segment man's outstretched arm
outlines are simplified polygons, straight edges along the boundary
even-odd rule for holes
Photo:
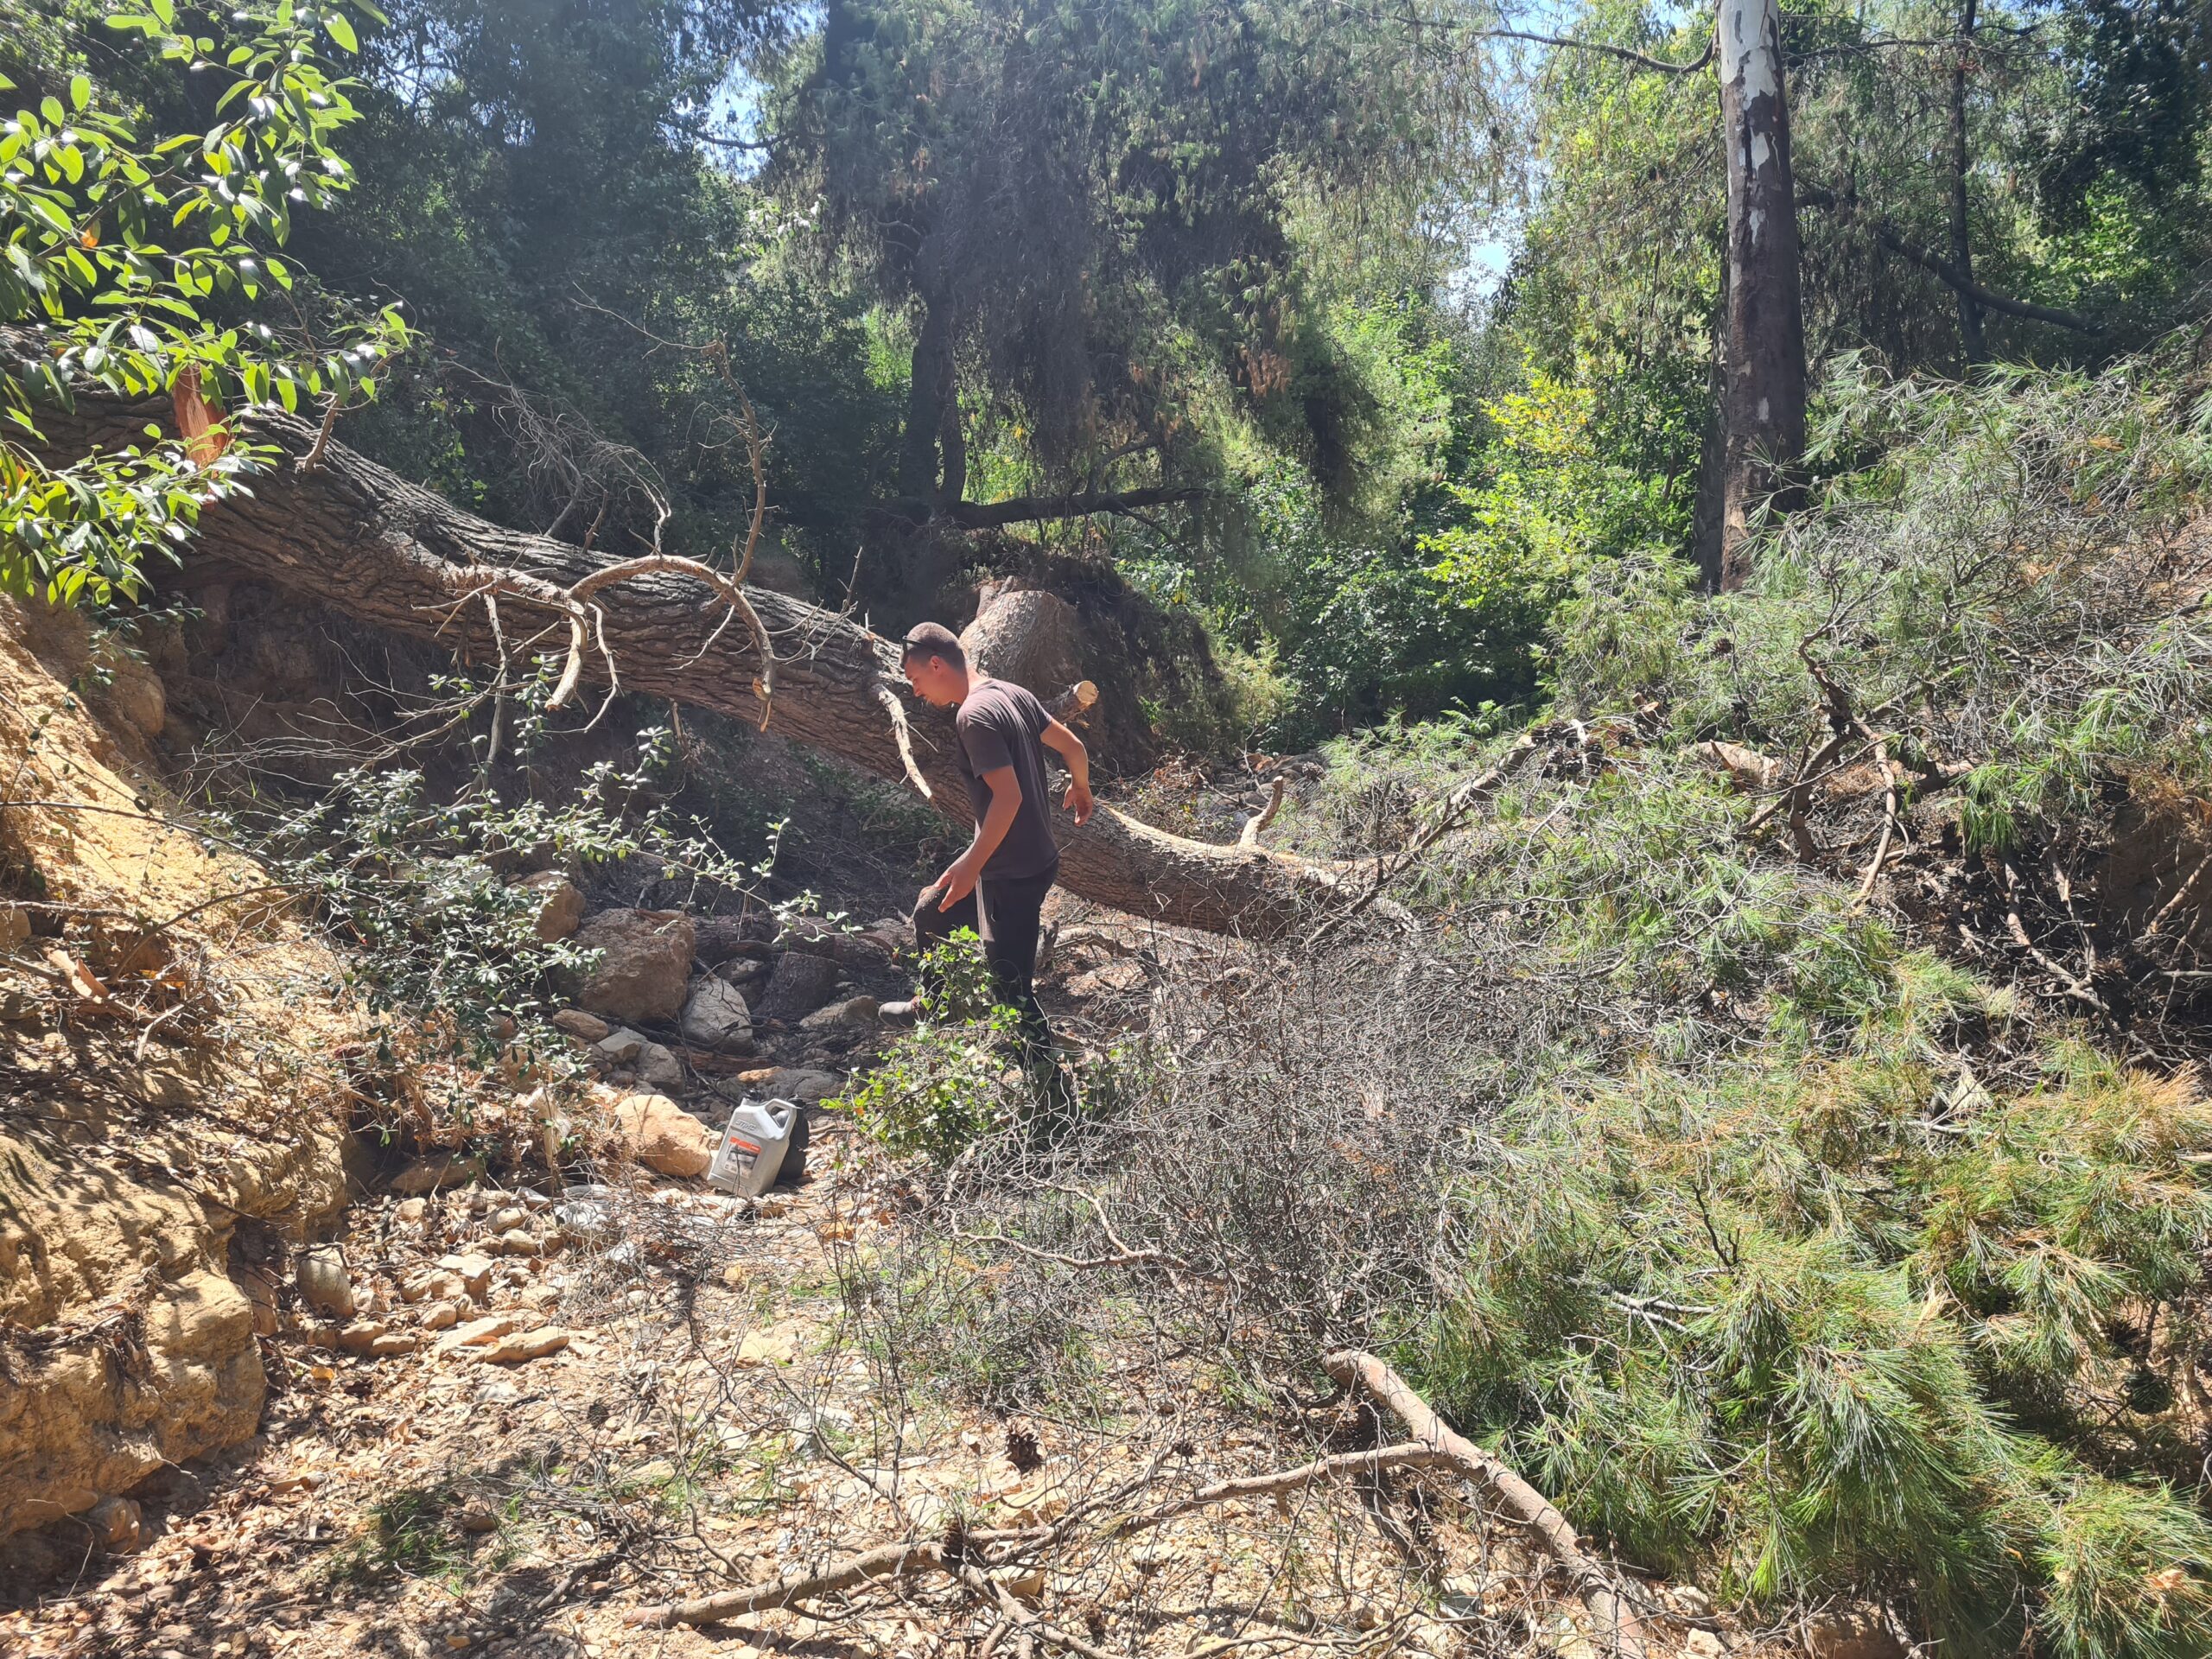
[[[1006,837],[1022,803],[1018,777],[1011,764],[982,773],[980,779],[990,791],[990,804],[968,849],[923,894],[941,887],[944,894],[938,909],[947,912],[974,891],[984,867]]]
[[[1087,749],[1077,735],[1057,720],[1049,720],[1039,741],[1060,756],[1071,773],[1071,782],[1064,804],[1072,814],[1077,827],[1085,823],[1094,809],[1094,802],[1090,782]]]

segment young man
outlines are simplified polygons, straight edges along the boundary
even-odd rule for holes
[[[1079,738],[1049,715],[1033,695],[1020,686],[971,674],[963,647],[950,629],[926,621],[909,630],[902,644],[902,669],[917,694],[935,706],[957,708],[957,760],[976,826],[969,846],[921,895],[913,918],[918,947],[923,949],[963,926],[977,930],[1001,1001],[1017,1011],[1032,1056],[1046,1053],[1051,1033],[1033,989],[1041,906],[1058,874],[1059,855],[1051,830],[1043,750],[1049,747],[1062,758],[1071,777],[1064,801],[1080,826],[1093,810],[1086,749]],[[893,1019],[912,1016],[912,1005],[890,1004],[884,1012]]]

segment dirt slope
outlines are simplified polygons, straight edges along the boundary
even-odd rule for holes
[[[143,748],[164,719],[161,683],[124,653],[97,650],[81,617],[0,601],[0,753],[11,758],[0,787],[0,1538],[65,1516],[87,1516],[78,1542],[128,1532],[129,1505],[108,1503],[166,1465],[238,1442],[254,1433],[267,1389],[255,1302],[270,1295],[245,1258],[329,1223],[345,1199],[340,1151],[345,1090],[330,1063],[332,1050],[359,1033],[326,990],[336,965],[273,911],[264,874],[170,822]]]

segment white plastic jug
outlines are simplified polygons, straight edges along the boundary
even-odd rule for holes
[[[709,1184],[741,1196],[759,1196],[775,1183],[796,1126],[802,1119],[801,1109],[787,1100],[776,1099],[765,1102],[744,1101],[734,1108],[705,1178]]]

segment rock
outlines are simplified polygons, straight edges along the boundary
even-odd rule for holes
[[[571,1341],[571,1332],[561,1326],[543,1326],[532,1331],[509,1335],[484,1348],[480,1357],[485,1363],[517,1363],[544,1357],[566,1348]]]
[[[648,1040],[642,1034],[626,1027],[613,1029],[594,1045],[595,1052],[613,1065],[630,1065],[634,1063]]]
[[[520,1206],[508,1205],[494,1212],[488,1224],[493,1233],[504,1233],[524,1225],[528,1218],[526,1211]]]
[[[682,1008],[688,990],[696,933],[691,920],[681,912],[619,910],[603,912],[587,919],[574,937],[579,948],[600,952],[600,962],[581,987],[575,1001],[583,1009],[626,1022],[672,1020]]]
[[[377,1340],[387,1334],[389,1327],[380,1320],[360,1320],[344,1325],[338,1333],[338,1345],[347,1352],[367,1353]]]
[[[578,1008],[559,1010],[553,1017],[552,1023],[559,1030],[588,1042],[597,1043],[609,1036],[613,1028],[607,1021],[592,1014]]]
[[[823,1098],[837,1094],[846,1085],[836,1073],[808,1068],[776,1067],[758,1069],[740,1073],[738,1081],[755,1094],[807,1105],[818,1104]]]
[[[458,1159],[441,1153],[414,1161],[391,1179],[391,1191],[406,1197],[418,1196],[465,1185],[482,1171],[480,1160]]]
[[[448,1330],[458,1323],[459,1309],[454,1301],[438,1300],[424,1306],[417,1315],[419,1324],[425,1331],[436,1332]]]
[[[82,1517],[100,1547],[114,1554],[130,1553],[140,1548],[149,1536],[140,1505],[131,1498],[110,1495],[92,1506]]]
[[[394,1220],[404,1226],[422,1223],[427,1213],[428,1206],[426,1198],[416,1197],[404,1199],[394,1208]]]
[[[461,1325],[450,1331],[439,1340],[435,1351],[442,1357],[467,1348],[486,1345],[512,1332],[517,1321],[512,1314],[493,1314]]]
[[[613,1104],[613,1126],[620,1141],[638,1161],[663,1174],[688,1178],[703,1173],[711,1161],[715,1139],[706,1126],[663,1094],[637,1092],[620,1096]]]
[[[538,905],[534,925],[538,941],[550,944],[568,938],[576,931],[584,914],[584,895],[562,872],[551,869],[524,876],[513,884],[515,888],[528,893]]]
[[[832,1000],[840,971],[839,964],[832,957],[791,950],[778,961],[755,1014],[759,1019],[794,1024]]]
[[[370,1357],[377,1358],[399,1357],[415,1352],[420,1346],[422,1338],[412,1332],[389,1331],[372,1340],[366,1351]]]
[[[1725,1645],[1715,1633],[1700,1629],[1692,1629],[1686,1636],[1683,1645],[1684,1652],[1694,1659],[1719,1659],[1725,1651]]]
[[[641,1046],[634,1062],[639,1080],[645,1084],[662,1090],[675,1090],[683,1087],[685,1076],[682,1063],[672,1051],[661,1044],[648,1042]]]
[[[1804,1643],[1810,1659],[1903,1659],[1908,1649],[1878,1609],[1847,1606],[1830,1609],[1808,1618],[1803,1627]]]
[[[749,1052],[753,1049],[752,1015],[743,995],[722,979],[709,974],[694,982],[678,1020],[679,1031],[687,1041],[706,1047],[737,1052]]]
[[[880,1007],[876,999],[867,995],[857,995],[849,1000],[830,1005],[808,1016],[800,1022],[801,1030],[817,1031],[835,1027],[865,1027],[877,1024]]]
[[[341,1250],[336,1245],[320,1245],[301,1251],[296,1266],[295,1282],[305,1304],[316,1312],[340,1319],[349,1318],[355,1311],[356,1300]]]
[[[764,912],[738,917],[712,916],[697,918],[695,924],[695,957],[702,967],[712,969],[742,955],[768,953],[776,926],[773,918]]]
[[[483,1255],[472,1253],[444,1256],[438,1261],[438,1268],[458,1277],[466,1294],[473,1300],[481,1300],[488,1291],[492,1268],[492,1262]]]
[[[540,1253],[543,1243],[536,1236],[521,1227],[516,1227],[499,1234],[499,1242],[505,1255],[519,1256],[533,1256]]]

